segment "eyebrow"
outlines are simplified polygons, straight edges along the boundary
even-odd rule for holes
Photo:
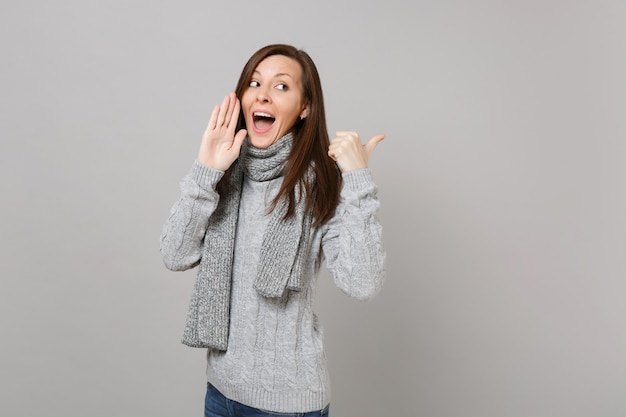
[[[293,79],[295,78],[291,75],[287,73],[278,73],[274,75],[273,78],[277,78],[283,76],[287,76]],[[256,70],[252,73],[255,74],[263,75],[257,70]]]

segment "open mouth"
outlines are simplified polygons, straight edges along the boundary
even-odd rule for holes
[[[255,129],[258,131],[264,132],[270,129],[274,123],[276,119],[271,115],[267,113],[261,112],[253,112],[253,121]]]

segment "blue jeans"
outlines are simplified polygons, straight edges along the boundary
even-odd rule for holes
[[[207,391],[205,399],[205,409],[204,416],[207,417],[328,417],[329,406],[320,411],[316,411],[303,413],[281,413],[262,410],[250,407],[229,399],[224,396],[214,387],[209,382],[207,385]]]

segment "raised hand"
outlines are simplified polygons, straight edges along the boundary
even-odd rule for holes
[[[331,140],[329,148],[328,154],[337,164],[342,172],[346,172],[354,170],[366,168],[368,165],[368,161],[372,151],[386,136],[385,134],[374,135],[366,144],[362,144],[358,133],[350,131],[338,131],[335,138]]]
[[[216,105],[213,110],[207,127],[203,135],[198,157],[198,161],[202,164],[217,170],[226,171],[239,156],[240,149],[247,132],[244,128],[235,133],[240,111],[240,103],[234,92],[225,97],[221,105]]]

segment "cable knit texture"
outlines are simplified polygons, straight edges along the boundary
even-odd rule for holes
[[[360,300],[370,299],[380,291],[384,276],[384,252],[381,239],[381,227],[377,217],[379,203],[369,168],[343,174],[343,186],[339,205],[333,218],[325,225],[308,230],[309,242],[300,276],[301,291],[286,290],[280,297],[264,297],[255,287],[267,229],[273,217],[267,214],[267,207],[280,188],[282,177],[266,181],[256,181],[244,175],[235,234],[230,295],[228,350],[207,349],[207,376],[210,382],[227,397],[252,407],[279,412],[305,412],[322,409],[330,402],[330,386],[326,359],[323,347],[323,329],[312,309],[314,302],[317,272],[324,258],[336,284],[347,295]],[[171,270],[185,270],[200,265],[199,274],[203,273],[201,259],[207,255],[204,238],[209,221],[220,199],[215,188],[223,173],[203,166],[197,160],[181,184],[181,197],[174,205],[162,232],[161,249],[165,265]]]
[[[242,184],[244,175],[252,180],[262,182],[270,181],[281,176],[293,142],[293,134],[287,134],[266,149],[252,147],[248,138],[244,141],[239,159],[230,167],[231,173],[226,195],[222,195],[207,224],[200,266],[189,307],[187,320],[182,342],[191,347],[213,348],[225,351],[228,345],[229,319],[233,258]],[[303,202],[296,206],[294,215],[286,220],[287,202],[283,198],[269,216],[269,221],[264,230],[258,269],[254,287],[264,297],[281,297],[287,288],[299,292],[302,288],[302,271],[308,249],[312,218],[306,214]],[[297,202],[301,190],[297,187],[295,191]]]

